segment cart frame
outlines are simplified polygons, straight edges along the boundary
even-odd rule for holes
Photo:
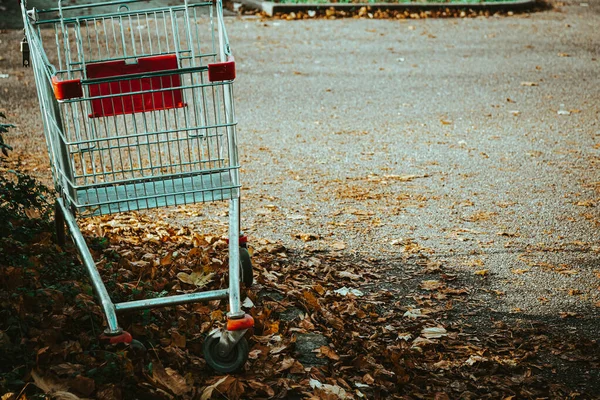
[[[133,338],[118,325],[116,313],[218,299],[228,299],[229,307],[227,327],[222,331],[213,331],[205,342],[205,356],[212,367],[222,372],[230,372],[241,367],[247,358],[248,347],[243,336],[254,322],[241,308],[240,280],[248,268],[247,239],[240,234],[240,196],[239,163],[232,87],[235,77],[235,65],[225,28],[221,0],[193,2],[186,0],[180,6],[143,8],[140,0],[121,0],[63,6],[60,0],[57,8],[43,10],[27,9],[27,0],[21,0],[25,32],[24,47],[31,56],[57,199],[55,212],[59,242],[64,237],[64,224],[68,228],[80,254],[106,318],[107,327],[104,333],[111,343],[130,342]],[[228,288],[118,303],[112,302],[77,223],[76,217],[96,215],[221,200],[229,201],[229,265]],[[41,27],[54,27],[55,54],[48,51],[48,35]],[[205,41],[200,40],[200,25],[209,23]],[[97,12],[84,15],[74,12],[88,9]]]

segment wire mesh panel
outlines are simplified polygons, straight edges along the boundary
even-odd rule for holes
[[[173,205],[239,198],[238,164],[231,82],[236,75],[222,29],[222,15],[214,12],[212,3],[186,4],[167,8],[141,9],[137,1],[115,1],[115,12],[85,16],[69,16],[70,7],[56,9],[57,17],[37,21],[37,32],[33,40],[40,40],[39,47],[53,47],[48,58],[38,60],[47,67],[56,100],[46,99],[58,107],[56,142],[52,153],[57,185],[68,202],[83,215],[110,213]],[[41,27],[49,27],[54,31],[53,39],[41,44]]]

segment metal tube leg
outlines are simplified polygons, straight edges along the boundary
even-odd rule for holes
[[[108,327],[104,334],[111,336],[121,334],[122,330],[118,325],[115,307],[111,300],[107,291],[83,236],[78,226],[74,217],[66,207],[63,200],[59,198],[57,201],[62,211],[66,223],[71,233],[73,239],[80,253],[82,260],[90,278],[96,294],[100,302],[105,315]]]
[[[240,202],[239,198],[235,198],[230,201],[229,214],[229,304],[230,310],[227,317],[233,319],[244,317],[245,313],[241,310],[240,291],[240,264],[239,243],[240,227],[239,229],[240,209]]]

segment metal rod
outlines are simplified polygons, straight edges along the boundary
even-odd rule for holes
[[[184,10],[184,6],[169,6],[167,7],[153,8],[136,11],[131,11],[117,12],[102,14],[95,14],[92,16],[68,17],[62,19],[66,23],[72,23],[76,21],[83,21],[96,18],[107,18],[128,15],[145,14],[143,13],[152,12],[169,11],[171,10],[176,11],[180,11]],[[42,20],[38,20],[33,22],[34,25],[40,25],[59,22],[62,20],[59,17],[54,19]],[[212,6],[212,2],[207,2],[203,3],[191,4],[187,7],[203,7]],[[63,10],[68,8],[67,7],[63,7]],[[57,9],[52,11],[57,11]]]
[[[241,310],[240,291],[240,272],[239,235],[240,237],[239,223],[240,207],[238,198],[234,198],[230,200],[229,215],[229,302],[230,310],[228,314],[228,317],[233,319],[243,317],[245,313]]]
[[[167,297],[148,299],[119,303],[115,304],[116,311],[119,312],[161,307],[171,306],[196,302],[199,301],[206,301],[227,298],[229,290],[224,289],[222,290],[216,290],[180,295],[176,295]]]
[[[105,6],[135,3],[143,0],[116,0],[114,1],[108,1],[96,3],[88,4],[82,4],[69,6],[59,7],[65,10],[71,10],[85,8],[89,8],[101,6]],[[46,13],[59,11],[59,8],[50,8],[48,9],[38,10],[38,13]],[[62,3],[62,0],[58,3]]]
[[[65,205],[63,199],[58,198],[57,201],[63,213],[65,221],[71,233],[73,239],[80,253],[84,265],[87,271],[96,294],[100,302],[105,315],[108,326],[107,334],[118,334],[122,331],[119,327],[116,315],[116,309],[107,291],[83,236],[78,226],[74,217],[70,211]]]

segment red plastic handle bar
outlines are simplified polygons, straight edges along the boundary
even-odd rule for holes
[[[228,56],[227,61],[225,62],[214,63],[208,64],[208,77],[210,82],[234,80],[236,76],[235,61],[233,56]]]
[[[52,78],[52,84],[54,93],[57,100],[64,100],[83,97],[83,92],[81,83],[80,79],[67,80],[61,81],[58,77],[54,76]]]

